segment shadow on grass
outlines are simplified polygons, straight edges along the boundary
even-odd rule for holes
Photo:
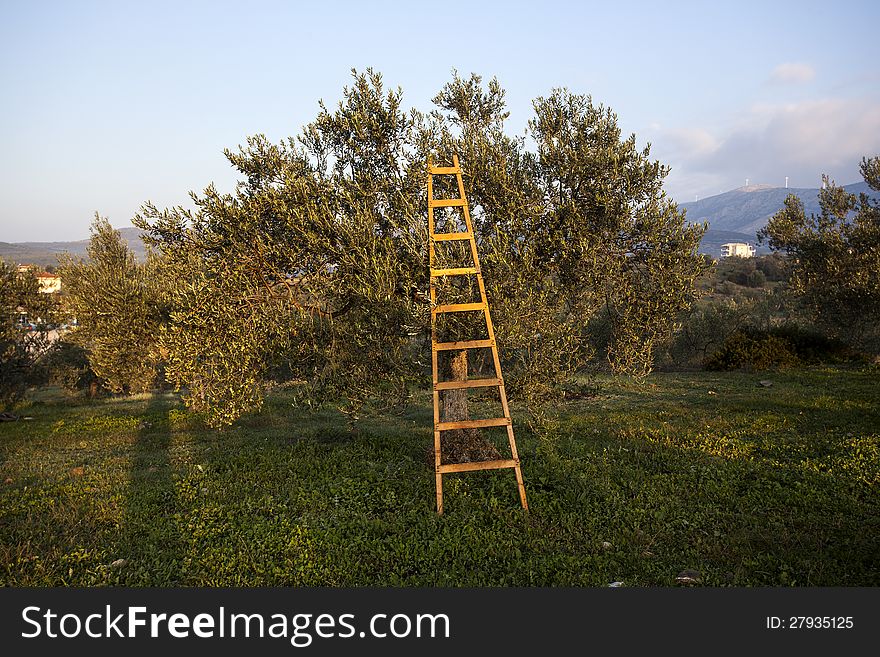
[[[176,585],[180,580],[185,550],[175,513],[175,497],[174,474],[170,455],[171,435],[167,400],[157,394],[149,399],[132,448],[128,493],[118,541],[120,557],[128,563],[119,570],[120,578],[116,583],[126,585]]]

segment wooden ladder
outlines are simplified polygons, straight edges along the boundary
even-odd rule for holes
[[[433,166],[429,156],[428,163],[427,192],[428,209],[431,316],[435,469],[437,508],[439,514],[443,514],[443,498],[442,475],[450,473],[509,468],[514,468],[521,502],[524,509],[528,509],[527,501],[493,327],[491,319],[460,167],[458,156],[453,155],[453,167]],[[506,426],[512,458],[449,464],[441,464],[441,435],[442,431]],[[479,387],[498,387],[504,417],[485,419],[440,422],[440,391]],[[438,376],[438,352],[464,349],[491,348],[496,377],[440,382]],[[438,314],[465,311],[483,311],[489,339],[437,342],[436,319]],[[480,302],[437,305],[435,280],[441,277],[475,275],[480,293]],[[474,266],[440,269],[435,269],[435,243],[454,240],[468,240]],[[435,233],[434,208],[462,207],[466,232]],[[433,175],[452,175],[456,177],[459,195],[458,199],[433,199]]]

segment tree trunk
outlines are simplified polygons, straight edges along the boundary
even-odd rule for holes
[[[467,401],[467,389],[462,389],[443,391],[442,396],[442,421],[460,421],[470,419]],[[461,381],[468,380],[468,350],[452,351],[446,364],[444,380]]]
[[[501,457],[494,445],[484,438],[479,429],[463,429],[443,432],[441,443],[441,462],[446,463],[457,463],[497,459]],[[441,421],[460,421],[470,419],[467,394],[467,389],[441,391]],[[442,380],[463,381],[468,379],[468,350],[451,352],[443,370]]]

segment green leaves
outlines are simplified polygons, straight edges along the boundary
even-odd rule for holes
[[[13,405],[19,400],[28,386],[37,383],[42,375],[40,361],[50,347],[49,328],[58,321],[60,313],[56,294],[41,294],[39,282],[34,271],[30,270],[19,272],[17,268],[0,260],[0,410],[4,410]],[[22,320],[27,320],[28,324],[22,324]]]
[[[157,348],[157,339],[164,312],[160,299],[160,287],[155,276],[157,265],[155,258],[149,258],[147,263],[138,263],[122,239],[104,218],[96,215],[88,248],[88,261],[65,258],[60,269],[68,312],[78,320],[78,328],[66,338],[86,349],[91,367],[107,389],[117,393],[143,392],[152,389],[160,380],[160,354]]]
[[[587,336],[599,313],[613,318],[611,360],[618,370],[642,374],[651,368],[654,343],[689,299],[703,262],[695,254],[702,229],[690,227],[661,190],[667,169],[636,148],[634,135],[623,141],[613,112],[561,89],[535,102],[536,118],[530,125],[538,153],[527,151],[524,138],[505,135],[505,93],[497,81],[455,76],[434,99],[436,109],[428,114],[404,110],[401,89],[387,90],[379,73],[356,72],[336,109],[321,104],[317,118],[295,139],[273,145],[260,134],[226,156],[243,177],[233,194],[220,194],[212,186],[194,197],[195,212],[178,208],[161,211],[148,203],[134,223],[148,231],[147,240],[161,256],[156,271],[170,313],[158,340],[170,380],[187,391],[188,403],[206,412],[219,427],[260,404],[263,386],[273,380],[289,380],[311,404],[342,396],[356,407],[372,396],[389,403],[405,401],[408,386],[426,379],[429,325],[425,169],[429,154],[439,162],[460,158],[509,390],[537,407],[566,377],[589,366],[596,353]],[[438,181],[435,197],[458,195]],[[449,286],[450,292],[465,295],[469,288]]]
[[[836,337],[868,350],[876,350],[880,344],[880,332],[876,329],[880,323],[880,204],[863,194],[857,197],[825,178],[826,185],[819,193],[821,214],[806,217],[801,201],[790,195],[783,210],[774,215],[758,236],[767,241],[772,249],[787,252],[792,266],[791,286],[807,306],[818,325]],[[873,189],[880,190],[880,156],[862,161],[862,175]]]

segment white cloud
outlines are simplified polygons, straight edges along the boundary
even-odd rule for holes
[[[805,83],[813,79],[815,75],[815,71],[810,65],[803,63],[784,63],[777,66],[772,72],[769,79],[770,82],[782,84]]]
[[[738,170],[745,165],[754,170],[753,179],[777,171],[777,178],[783,168],[810,171],[816,176],[821,172],[851,165],[854,170],[862,156],[880,152],[880,104],[861,100],[826,99],[771,107],[763,107],[751,114],[755,122],[752,126],[742,128],[726,137],[719,147],[700,163],[709,168],[721,171]]]
[[[719,145],[714,136],[703,128],[673,128],[662,131],[665,147],[678,157],[688,158],[704,156],[711,153],[717,149]]]
[[[764,183],[781,186],[788,175],[791,187],[817,187],[824,172],[841,185],[861,180],[858,169],[862,156],[880,155],[880,103],[875,99],[832,99],[787,104],[754,106],[745,111],[738,123],[725,134],[714,134],[696,127],[663,130],[653,138],[655,156],[673,166],[666,188],[678,200],[692,200],[695,195],[703,197],[743,185],[746,178],[753,184]]]

